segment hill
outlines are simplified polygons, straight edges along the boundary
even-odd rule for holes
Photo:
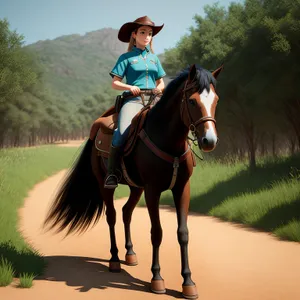
[[[118,31],[110,28],[106,28],[97,31],[89,32],[84,35],[75,34],[62,36],[52,40],[42,41],[26,46],[38,54],[39,60],[44,68],[44,79],[46,87],[50,89],[53,94],[58,94],[75,102],[81,101],[83,97],[87,97],[102,90],[102,87],[110,84],[110,79],[109,72],[115,63],[117,58],[126,50],[127,45],[118,41],[117,36]]]
[[[62,36],[52,40],[42,41],[26,46],[38,54],[39,60],[43,67],[44,71],[44,78],[45,86],[55,95],[61,95],[67,100],[77,103],[81,102],[84,97],[88,97],[96,93],[100,93],[105,87],[110,86],[111,79],[109,73],[119,56],[127,50],[127,45],[119,41],[117,37],[118,30],[110,28],[106,28],[95,31],[89,32],[84,35],[75,34]],[[159,56],[163,59],[163,54]]]

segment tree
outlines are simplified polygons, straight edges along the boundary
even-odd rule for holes
[[[299,110],[298,97],[295,86],[299,86],[300,74],[299,56],[300,10],[299,1],[286,0],[279,2],[275,0],[247,0],[242,4],[231,3],[227,11],[217,5],[205,7],[205,17],[195,15],[196,27],[190,29],[190,34],[182,38],[176,48],[168,50],[165,55],[165,60],[163,64],[167,72],[174,72],[174,68],[183,67],[189,64],[197,62],[207,69],[214,69],[224,62],[225,67],[218,81],[218,92],[221,99],[218,109],[218,130],[223,140],[227,140],[224,153],[242,153],[246,143],[249,156],[249,165],[255,168],[257,150],[261,148],[263,153],[267,153],[268,148],[265,141],[272,141],[272,152],[276,156],[277,138],[290,139],[288,122],[296,135],[299,136],[299,130],[297,117]],[[285,143],[281,143],[281,147],[284,149]]]

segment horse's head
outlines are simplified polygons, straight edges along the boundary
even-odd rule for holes
[[[206,152],[214,150],[218,142],[218,139],[216,127],[215,112],[217,104],[219,98],[216,92],[215,87],[216,78],[222,70],[223,66],[211,73],[204,69],[197,69],[195,65],[192,65],[189,71],[188,78],[184,86],[181,112],[181,116],[184,123],[196,137],[198,142],[199,148]]]

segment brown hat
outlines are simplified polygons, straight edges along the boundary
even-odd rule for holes
[[[120,29],[118,34],[118,38],[120,41],[128,43],[130,41],[131,33],[139,27],[142,26],[151,26],[153,31],[152,36],[154,36],[163,28],[164,24],[160,26],[155,26],[155,23],[151,21],[149,17],[148,16],[144,16],[142,17],[141,17],[132,22],[125,23]]]

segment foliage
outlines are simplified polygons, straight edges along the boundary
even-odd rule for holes
[[[248,153],[250,167],[255,167],[257,153],[265,155],[269,152],[276,156],[278,151],[293,153],[300,150],[300,124],[297,120],[300,113],[299,96],[295,87],[300,86],[300,53],[299,49],[300,23],[299,19],[300,11],[299,1],[287,0],[283,1],[271,0],[247,0],[243,3],[231,3],[228,9],[221,7],[217,4],[205,7],[205,17],[194,16],[196,26],[190,29],[190,34],[183,37],[175,48],[168,49],[164,56],[164,66],[168,73],[175,73],[177,68],[196,62],[208,69],[212,70],[224,63],[224,70],[218,79],[218,93],[221,99],[218,108],[218,130],[221,137],[216,154],[223,157],[228,154],[243,157]],[[279,145],[278,140],[283,141]]]
[[[0,79],[0,147],[22,146],[27,145],[32,146],[38,144],[52,143],[59,140],[80,139],[87,136],[94,120],[113,104],[117,93],[111,89],[109,71],[122,50],[120,46],[113,41],[114,30],[107,29],[89,33],[82,37],[77,35],[65,36],[52,41],[39,42],[30,46],[22,47],[23,41],[23,36],[9,30],[9,24],[6,20],[0,21],[0,50],[1,56]]]
[[[35,72],[31,68],[31,57],[29,56],[21,49],[22,45],[23,36],[9,30],[9,22],[5,19],[0,21],[0,55],[1,59],[0,70],[0,104],[6,103],[9,99],[13,97],[22,92],[36,82],[37,76]]]

